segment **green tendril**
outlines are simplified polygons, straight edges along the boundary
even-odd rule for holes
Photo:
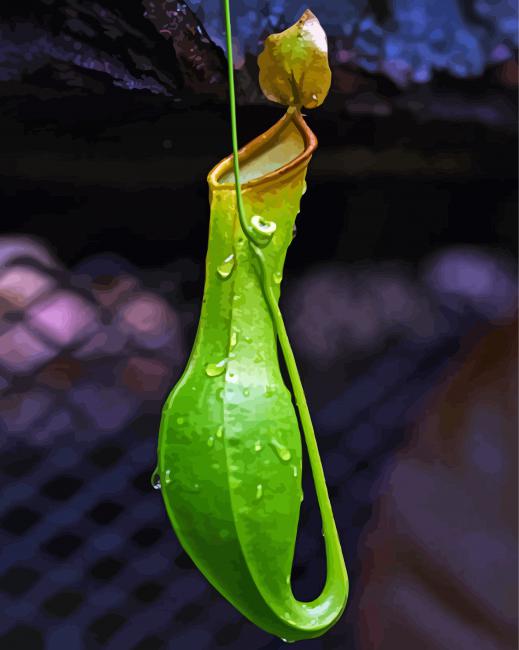
[[[237,210],[241,227],[248,240],[258,262],[262,289],[271,314],[290,380],[303,431],[322,519],[327,561],[327,578],[324,592],[330,592],[343,581],[347,592],[348,579],[340,542],[331,506],[314,430],[304,391],[292,349],[288,337],[282,315],[272,289],[270,279],[266,277],[265,260],[261,249],[270,242],[259,241],[253,230],[246,222],[241,190],[238,147],[232,40],[229,0],[223,0],[225,15],[231,126]],[[340,590],[336,589],[335,596],[339,602],[341,598]]]

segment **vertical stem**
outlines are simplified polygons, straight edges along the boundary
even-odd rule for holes
[[[223,0],[224,4],[227,54],[229,89],[231,128],[231,133],[233,153],[233,163],[235,180],[237,203],[237,209],[241,227],[250,240],[253,237],[251,230],[247,225],[245,220],[243,203],[240,180],[240,173],[238,155],[238,146],[235,93],[232,40],[232,34],[230,14],[229,0]]]
[[[241,227],[247,237],[261,269],[261,284],[273,321],[289,375],[306,443],[319,506],[321,514],[325,539],[328,575],[327,582],[340,576],[347,584],[347,575],[339,538],[330,502],[314,430],[302,384],[281,313],[271,287],[271,278],[266,278],[264,257],[261,250],[257,247],[253,230],[246,224],[241,191],[238,153],[232,41],[229,0],[224,1],[229,86],[230,108],[234,171],[237,202],[237,209]]]

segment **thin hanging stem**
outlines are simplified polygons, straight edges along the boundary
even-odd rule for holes
[[[290,379],[305,439],[323,524],[327,562],[327,586],[339,577],[347,584],[348,578],[337,530],[332,511],[314,430],[303,387],[281,313],[271,287],[271,278],[266,277],[264,256],[261,248],[265,245],[256,240],[254,231],[246,222],[241,191],[238,153],[232,41],[229,0],[224,0],[228,69],[233,161],[236,188],[237,208],[241,228],[247,237],[260,267],[262,289],[271,314]]]
[[[231,133],[233,153],[233,164],[235,180],[238,216],[242,230],[249,240],[259,244],[253,230],[246,222],[241,189],[240,174],[238,154],[238,144],[235,95],[234,72],[232,44],[232,34],[230,14],[229,0],[223,0],[224,4],[226,36],[228,75],[230,107],[231,129]]]

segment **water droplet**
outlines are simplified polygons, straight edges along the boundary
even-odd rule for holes
[[[289,450],[283,445],[273,438],[270,444],[272,447],[282,461],[287,462],[291,459],[291,454]]]
[[[244,388],[246,389],[243,389],[243,395],[246,397],[250,395],[250,390],[248,388]]]
[[[237,373],[231,372],[231,371],[227,373],[226,378],[229,382],[233,383],[237,382],[238,378],[239,377],[235,374]]]
[[[169,469],[167,469],[165,473],[165,482],[166,484],[170,484],[171,482],[171,470]]]
[[[206,374],[210,377],[215,377],[221,375],[225,371],[227,363],[227,359],[224,359],[216,363],[209,363],[205,366],[205,370]]]
[[[251,219],[251,224],[256,231],[265,237],[270,239],[273,235],[276,230],[277,226],[275,222],[266,220],[259,215],[254,215]]]
[[[307,185],[305,181],[303,184],[302,195],[304,195],[305,194],[307,190]]]
[[[217,268],[217,272],[220,278],[224,280],[229,278],[231,275],[235,266],[235,257],[233,253],[226,258],[224,260]]]
[[[152,475],[151,480],[151,484],[154,489],[159,490],[161,489],[161,483],[160,476],[158,470],[159,469],[155,469]]]
[[[240,300],[240,296],[239,294],[235,294],[233,297],[233,300],[237,302],[238,301]]]
[[[220,464],[218,463],[213,463],[211,466],[212,468],[217,470],[220,469]]]
[[[195,483],[193,486],[194,491],[197,492],[198,492],[200,487],[198,483]]]
[[[298,469],[296,465],[294,465],[292,466],[293,476],[296,477],[298,476]]]
[[[213,447],[215,441],[214,436],[210,435],[207,441],[208,448],[209,447]]]
[[[296,237],[297,233],[297,228],[296,224],[293,225],[292,234],[292,238],[294,239]]]
[[[217,392],[216,397],[217,395],[217,399],[222,400],[223,400],[224,395],[224,391],[225,392],[223,388],[220,388]]]
[[[224,431],[223,426],[221,426],[217,429],[216,433],[216,437],[218,438],[222,438],[223,437],[223,433]]]
[[[184,423],[184,418],[182,417],[178,417],[177,420],[177,424],[181,425],[182,424]]]
[[[254,447],[255,451],[258,452],[262,450],[262,445],[260,441],[256,441]]]
[[[286,643],[294,643],[294,640],[289,640],[285,638],[281,637],[280,637],[283,642]],[[287,616],[287,613],[284,615]],[[287,617],[287,621],[289,620]]]
[[[245,336],[244,338],[245,342],[250,343],[252,342],[252,338],[248,336]]]
[[[262,498],[263,492],[263,488],[262,484],[257,484],[256,489],[256,500],[260,500]]]
[[[300,499],[300,503],[303,502],[304,498],[304,494],[302,490],[301,492]]]
[[[238,332],[235,330],[234,329],[231,333],[230,342],[230,348],[231,350],[236,346],[238,338]]]
[[[280,284],[282,280],[282,274],[279,272],[275,272],[273,275],[273,280],[275,284]]]

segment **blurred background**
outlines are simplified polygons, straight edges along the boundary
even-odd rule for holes
[[[351,579],[351,600],[341,621],[323,638],[305,642],[304,650],[507,649],[516,648],[517,502],[517,16],[512,0],[315,0],[308,5],[295,0],[232,0],[241,145],[279,120],[283,110],[261,98],[255,61],[264,37],[294,23],[309,5],[328,34],[334,83],[326,103],[306,117],[320,142],[309,169],[296,235],[287,257],[281,302],[315,423],[331,497]],[[209,211],[206,175],[212,166],[231,151],[220,1],[19,0],[0,9],[0,196],[0,650],[280,649],[285,645],[247,622],[207,583],[178,544],[159,495],[151,486],[161,406],[183,369],[194,339],[202,297]],[[311,477],[306,466],[302,512],[293,573],[294,594],[303,600],[317,596],[324,581],[324,551]]]

